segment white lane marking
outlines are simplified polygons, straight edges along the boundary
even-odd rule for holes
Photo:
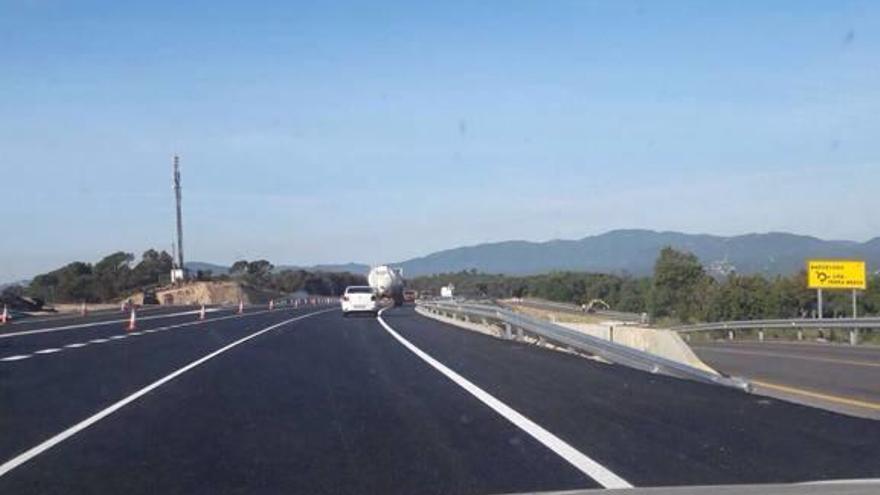
[[[30,355],[13,355],[15,356],[11,356],[0,359],[0,361],[17,361],[29,358],[32,356]]]
[[[204,323],[220,321],[235,318],[243,316],[236,314],[226,316],[215,318],[208,320],[199,320],[152,329],[145,330],[141,332],[136,332],[121,334],[100,339],[94,339],[85,343],[64,345],[64,347],[72,347],[72,348],[85,346],[89,343],[104,343],[113,340],[121,339],[133,335],[139,335],[143,333],[151,333],[169,330],[196,325]],[[246,316],[266,313],[267,311],[256,311],[258,312],[245,313]],[[4,361],[4,359],[0,359],[0,361]]]
[[[608,469],[576,449],[572,446],[504,403],[435,359],[408,341],[389,326],[382,317],[385,308],[378,313],[377,320],[389,334],[409,350],[506,419],[521,429],[585,474],[606,488],[634,488],[631,484]]]
[[[85,343],[81,342],[79,343],[73,343],[65,345],[64,347],[69,348],[79,348],[88,345],[88,343]]]
[[[47,348],[49,349],[44,349],[35,351],[34,354],[49,354],[59,352],[63,350],[59,348]]]
[[[337,308],[329,308],[288,319],[250,334],[196,360],[184,366],[91,416],[59,433],[30,449],[0,465],[0,477],[81,431],[166,383],[194,368],[256,337],[287,324],[334,310]]]
[[[5,338],[19,336],[38,334],[75,329],[110,325],[124,323],[129,321],[128,317],[123,319],[111,320],[62,326],[49,328],[15,332],[0,334],[0,338]],[[146,321],[150,320],[200,314],[200,310],[189,311],[151,316],[138,317],[138,321]],[[205,312],[215,312],[225,310],[221,308],[213,308]],[[247,314],[256,314],[254,313],[244,313]]]

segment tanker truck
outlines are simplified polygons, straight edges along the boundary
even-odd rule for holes
[[[403,294],[404,286],[404,280],[402,274],[402,270],[393,268],[386,265],[381,265],[371,269],[368,276],[368,283],[374,290],[379,298],[388,298],[394,301],[394,306],[399,306],[403,304],[404,300]]]

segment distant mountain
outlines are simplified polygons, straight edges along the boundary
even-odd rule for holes
[[[806,260],[812,258],[852,258],[866,260],[871,271],[880,269],[880,237],[864,242],[819,239],[814,237],[776,232],[725,237],[705,234],[691,234],[630,229],[613,231],[576,240],[553,240],[545,242],[507,241],[454,248],[391,264],[402,269],[406,277],[475,269],[482,272],[523,275],[565,270],[607,273],[627,273],[638,276],[650,274],[660,250],[667,245],[696,254],[711,273],[721,275],[734,271],[739,273],[792,274],[804,268]],[[300,269],[314,271],[367,273],[371,266],[358,263],[324,264],[301,267],[289,265],[278,266],[275,270]],[[204,262],[186,263],[189,269],[211,270],[215,274],[228,273],[228,267]]]
[[[343,264],[319,264],[304,268],[310,271],[337,272],[347,272],[366,275],[370,270],[370,265],[350,262]]]
[[[362,273],[366,274],[370,269],[369,265],[354,263],[347,263],[345,264],[321,264],[309,266],[282,265],[276,266],[275,270],[279,271],[288,269],[293,270],[303,269],[309,271],[340,272]],[[193,273],[198,270],[206,271],[210,270],[213,275],[227,274],[231,266],[227,266],[206,262],[194,261],[185,263],[186,267]]]
[[[9,282],[4,282],[0,283],[0,290],[2,290],[8,287],[15,286],[27,286],[31,283],[29,279],[23,279],[21,280]]]
[[[853,258],[866,260],[871,271],[880,267],[880,237],[861,243],[850,241],[822,240],[814,237],[782,233],[750,234],[730,237],[644,230],[617,230],[577,240],[555,240],[544,242],[510,241],[455,248],[408,260],[394,265],[402,268],[407,276],[414,276],[474,269],[484,272],[523,275],[559,270],[585,271],[642,275],[650,274],[659,251],[667,245],[694,253],[712,271],[721,274],[734,270],[739,273],[790,274],[804,268],[806,260],[810,258]]]

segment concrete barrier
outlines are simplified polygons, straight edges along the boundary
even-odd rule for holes
[[[681,363],[696,367],[715,374],[719,373],[700,360],[678,333],[668,330],[627,325],[622,322],[609,321],[598,324],[586,323],[556,322],[557,325],[582,332],[595,337],[610,341]]]

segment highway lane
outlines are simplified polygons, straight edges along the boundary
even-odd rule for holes
[[[388,336],[372,318],[345,318],[335,311],[285,326],[234,349],[177,378],[0,478],[0,492],[19,493],[132,493],[211,493],[237,491],[281,493],[480,493],[598,486],[591,480],[418,359]],[[113,354],[102,359],[102,370],[111,375],[98,387],[87,375],[94,357],[79,355],[76,363],[58,361],[58,370],[39,382],[21,386],[44,392],[30,397],[30,407],[20,407],[10,432],[34,422],[29,414],[42,407],[54,417],[64,398],[47,404],[46,397],[63,391],[67,399],[105,405],[111,397],[120,397],[191,357],[278,319],[277,314],[252,317],[246,330],[213,329],[224,335],[223,342],[209,343],[196,332],[169,333],[150,345],[131,346],[132,355]],[[18,370],[15,383],[38,370]],[[67,378],[70,368],[81,370],[86,375]],[[162,367],[148,357],[162,356]],[[86,417],[81,409],[71,416]]]
[[[251,339],[169,381],[1,477],[0,493],[170,492],[403,493],[491,493],[597,487],[596,483],[464,390],[399,343],[372,318],[343,318],[337,310],[287,324]],[[417,316],[409,307],[388,312],[383,319],[405,339],[636,486],[794,481],[879,476],[880,424],[717,387],[656,376],[470,332]],[[0,435],[0,463],[198,358],[303,312],[278,311],[124,339],[113,344],[42,356],[40,360],[0,363],[0,383],[3,431],[14,435]]]
[[[880,348],[872,346],[853,346],[833,344],[765,342],[725,342],[708,343],[692,346],[699,357],[712,366],[729,374],[741,376],[757,381],[760,388],[763,384],[777,386],[772,389],[762,386],[765,391],[807,404],[814,404],[851,414],[880,419]]]
[[[694,484],[791,482],[821,479],[871,477],[880,477],[880,465],[875,461],[880,452],[880,422],[844,416],[825,411],[725,388],[652,375],[510,341],[505,341],[414,316],[409,309],[388,314],[387,321],[415,345],[430,351],[433,356],[564,439],[636,486]]]
[[[15,433],[0,435],[0,459],[7,459],[57,432],[186,364],[263,326],[303,313],[305,309],[254,313],[199,324],[142,334],[38,356],[25,360],[0,363],[0,423],[2,430]],[[123,331],[117,335],[130,335]],[[58,338],[60,333],[50,334]]]
[[[54,315],[20,317],[13,320],[4,325],[0,325],[0,336],[9,333],[14,333],[42,328],[55,327],[124,319],[130,316],[128,312],[105,310],[90,312],[85,316],[70,313]],[[138,314],[142,316],[154,316],[195,309],[195,306],[145,306],[138,309]]]
[[[94,340],[117,339],[130,334],[151,333],[161,328],[184,326],[198,324],[198,311],[190,308],[179,308],[175,311],[169,311],[159,315],[154,315],[137,318],[136,328],[134,332],[128,332],[128,320],[121,321],[113,320],[83,321],[74,325],[50,326],[39,328],[32,328],[23,332],[16,332],[0,335],[0,361],[35,357],[35,353],[50,352],[54,349],[64,349],[70,346],[91,345]],[[236,311],[231,308],[211,308],[206,311],[206,320],[235,318]],[[245,313],[265,311],[267,307],[256,306],[245,309]]]

